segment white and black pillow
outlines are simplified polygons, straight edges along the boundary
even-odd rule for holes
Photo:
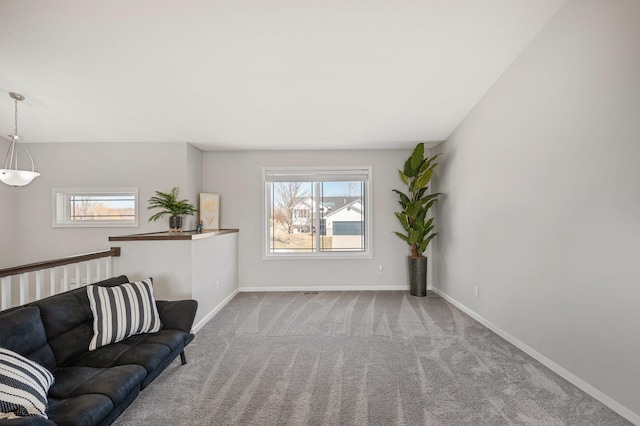
[[[138,282],[124,284],[112,287],[87,286],[87,291],[93,316],[93,328],[94,334],[89,347],[90,351],[111,343],[118,342],[132,335],[160,331],[161,323],[153,295],[152,278],[148,279]]]
[[[46,418],[47,393],[54,380],[53,375],[44,367],[14,352],[4,348],[0,348],[0,418],[22,417],[39,415]]]

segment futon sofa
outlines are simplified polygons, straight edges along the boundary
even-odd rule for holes
[[[94,322],[87,289],[83,287],[0,312],[0,348],[14,352],[46,368],[45,374],[53,373],[54,381],[46,395],[46,416],[32,416],[0,420],[1,425],[110,425],[143,390],[180,354],[182,363],[186,363],[184,348],[195,338],[191,331],[198,303],[193,300],[169,301],[156,301],[155,305],[161,322],[160,331],[132,335],[116,343],[110,343],[90,351],[89,347],[94,334]],[[92,284],[101,287],[110,287],[109,292],[130,281],[125,275]]]

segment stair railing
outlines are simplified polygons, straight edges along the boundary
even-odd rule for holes
[[[120,256],[120,247],[114,247],[109,250],[76,255],[53,260],[33,263],[10,268],[0,269],[0,310],[6,309],[24,304],[112,277],[114,273],[114,257]]]

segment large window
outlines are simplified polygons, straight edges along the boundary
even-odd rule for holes
[[[339,257],[371,257],[371,220],[370,195],[371,167],[353,167],[349,168],[308,168],[304,169],[282,168],[263,168],[264,194],[264,258],[299,257],[314,257],[318,258]]]
[[[138,188],[79,189],[57,188],[53,190],[53,227],[121,227],[138,226]]]

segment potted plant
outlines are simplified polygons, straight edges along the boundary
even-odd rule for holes
[[[432,177],[434,170],[437,165],[435,161],[439,154],[431,157],[424,157],[424,143],[419,143],[415,148],[411,156],[406,160],[403,170],[399,170],[399,176],[408,189],[406,193],[395,189],[392,191],[397,192],[402,211],[394,213],[404,229],[405,233],[396,232],[396,235],[409,244],[411,250],[411,254],[408,259],[409,265],[409,272],[410,294],[415,296],[426,297],[427,258],[423,254],[431,241],[437,234],[434,230],[434,217],[428,217],[428,212],[436,202],[441,193],[428,194],[428,185]]]
[[[150,217],[148,221],[156,221],[168,214],[170,215],[169,222],[170,231],[182,231],[182,220],[184,215],[192,215],[198,211],[193,204],[189,203],[187,199],[179,200],[179,191],[178,187],[174,187],[169,193],[164,193],[159,191],[155,191],[156,195],[152,197],[148,200],[149,204],[148,209],[162,209]]]

